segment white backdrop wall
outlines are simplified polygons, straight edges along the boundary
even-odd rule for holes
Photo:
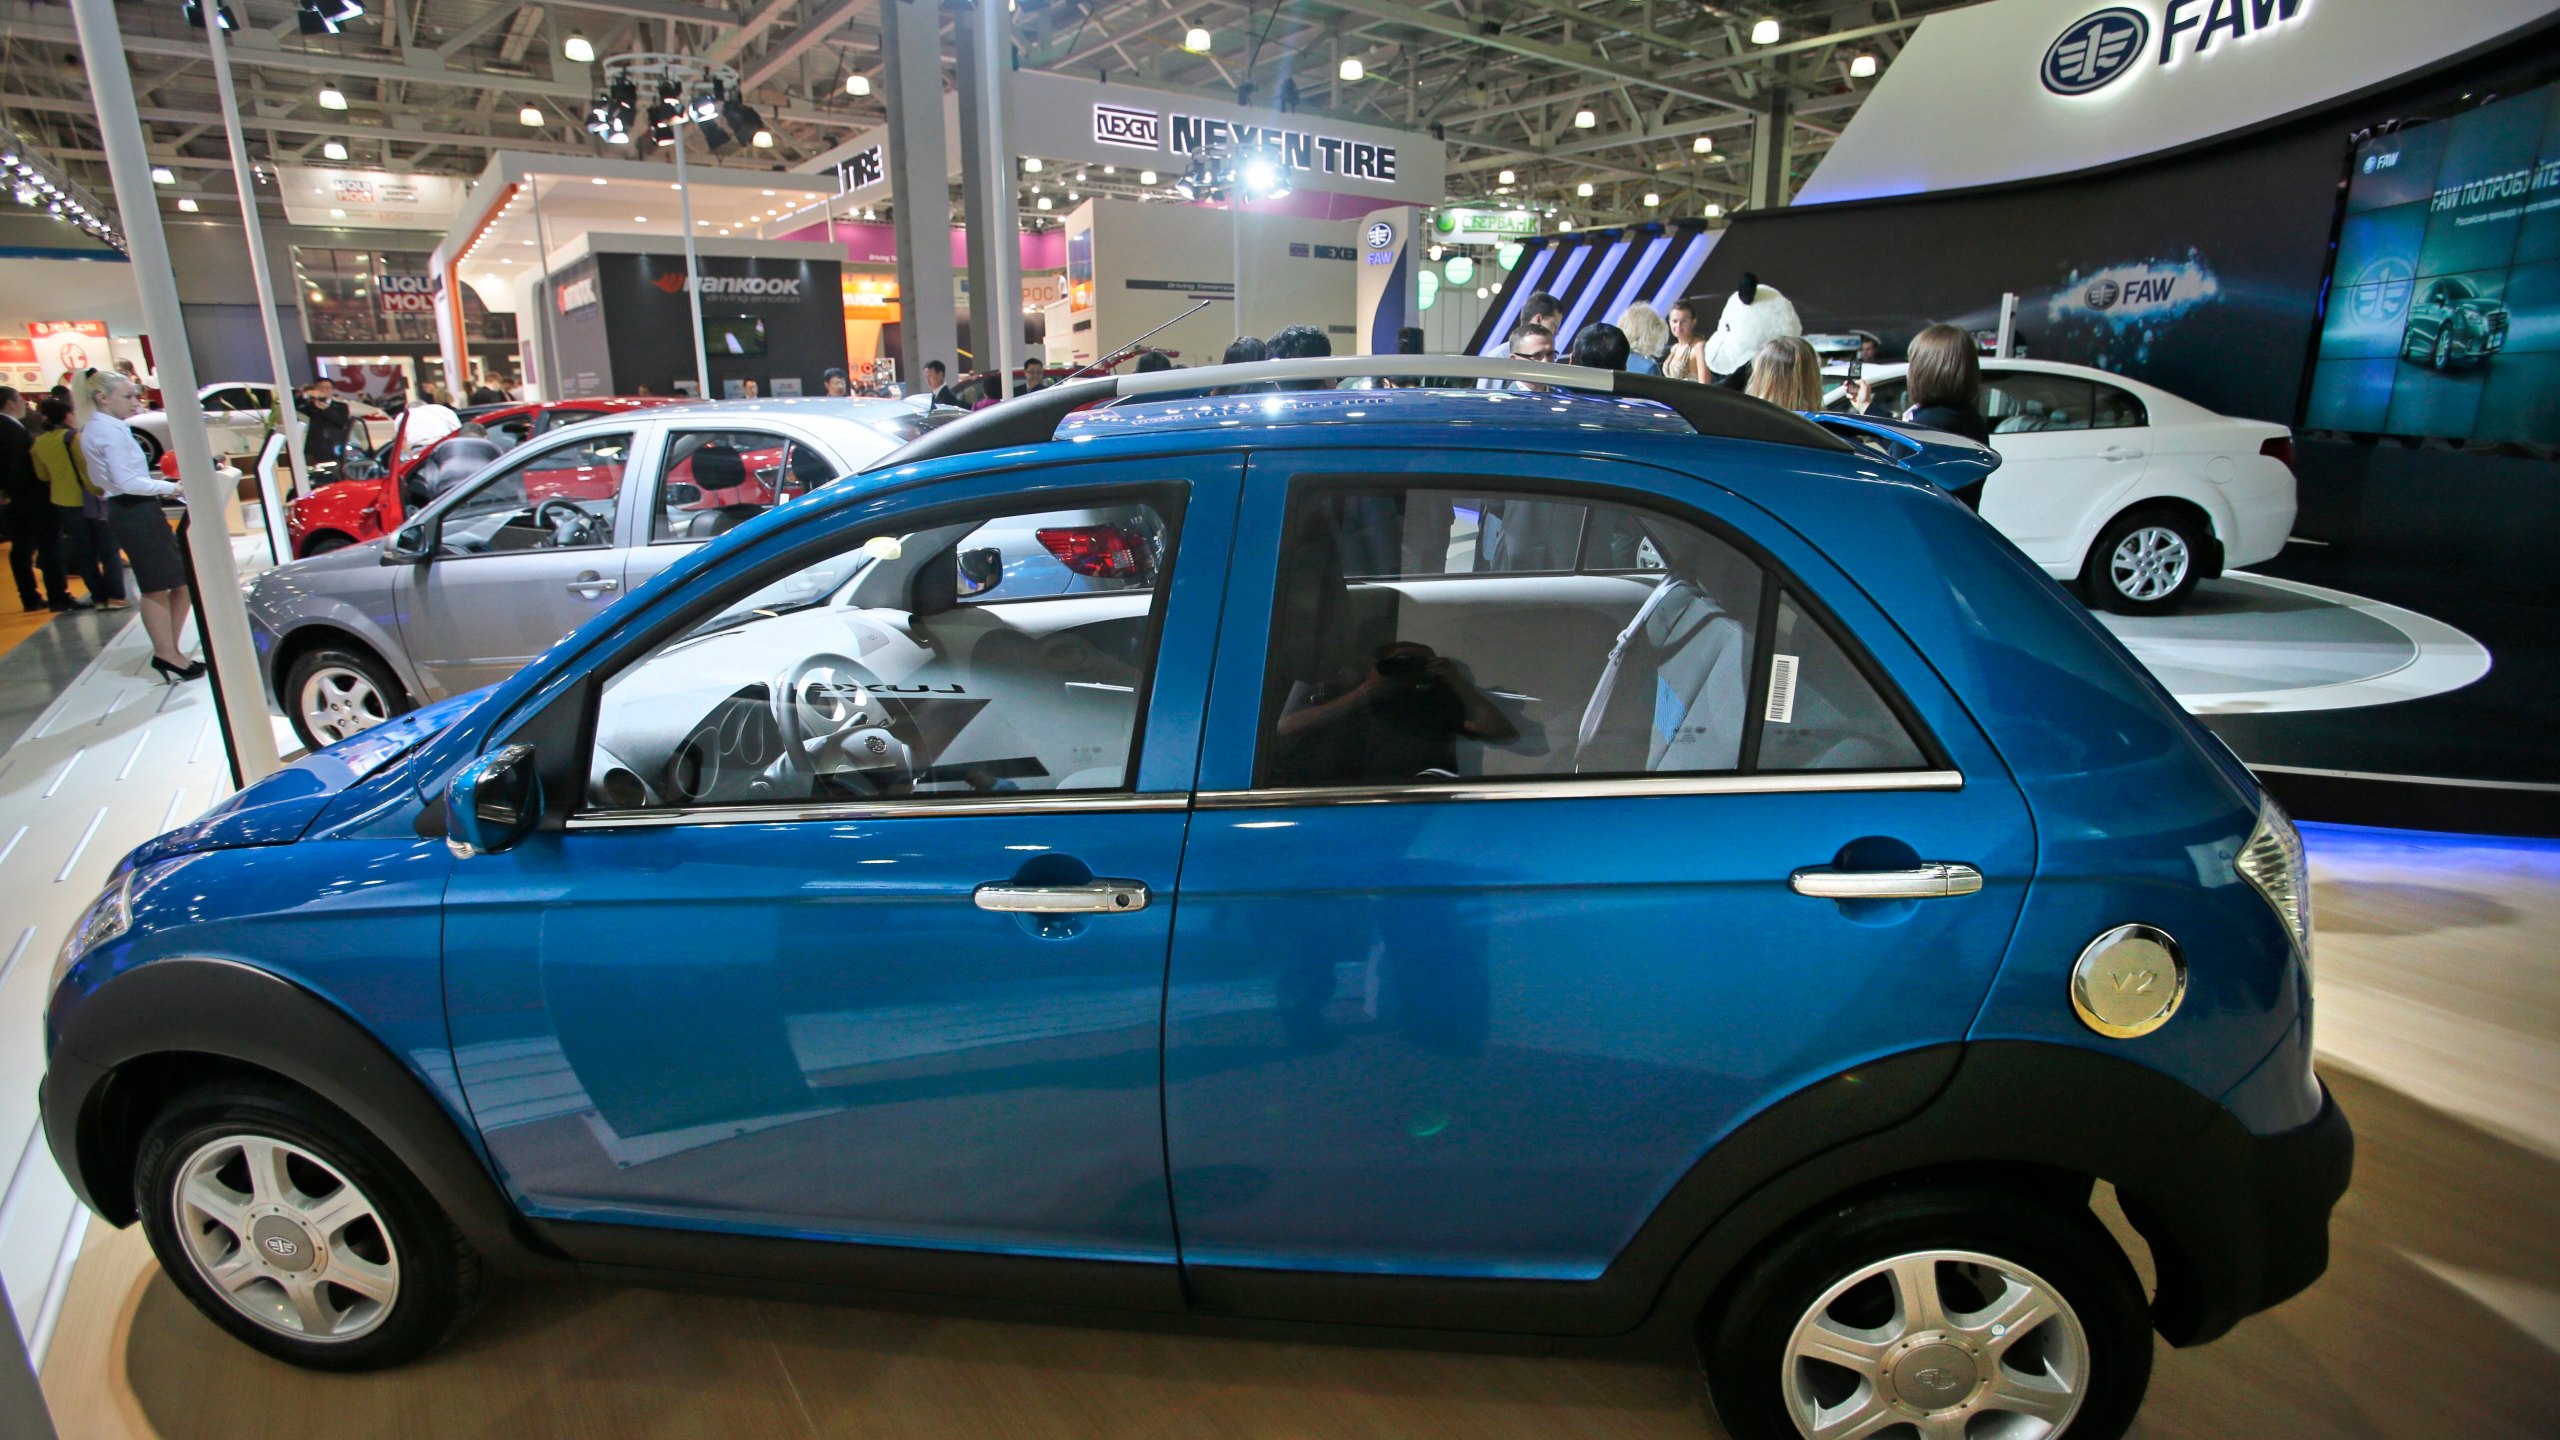
[[[1992,0],[1927,16],[1810,178],[1795,203],[1814,204],[1955,189],[2066,173],[2186,145],[2321,106],[2479,48],[2553,17],[2555,0]],[[2141,22],[2109,21],[2105,64],[2082,70],[2056,50],[2084,34],[2102,11],[2132,12]],[[2046,80],[2048,59],[2066,87],[2098,82],[2079,94],[2059,94]]]
[[[1212,305],[1150,340],[1153,347],[1179,351],[1178,363],[1187,366],[1215,363],[1238,333],[1266,337],[1287,324],[1312,324],[1326,330],[1337,354],[1354,353],[1356,260],[1318,257],[1316,246],[1348,253],[1356,247],[1358,222],[1243,213],[1244,311],[1241,326],[1228,288],[1234,276],[1234,222],[1223,208],[1090,199],[1066,218],[1071,255],[1079,232],[1091,231],[1094,262],[1094,307],[1053,320],[1047,333],[1048,357],[1054,363],[1080,363],[1119,346],[1210,296]]]

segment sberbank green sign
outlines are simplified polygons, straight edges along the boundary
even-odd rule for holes
[[[1443,238],[1465,243],[1533,236],[1538,233],[1538,219],[1535,213],[1527,210],[1488,210],[1469,207],[1455,207],[1441,210],[1433,221],[1435,232]]]

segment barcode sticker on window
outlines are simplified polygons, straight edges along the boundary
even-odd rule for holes
[[[1798,656],[1776,653],[1772,658],[1772,668],[1764,719],[1770,724],[1791,724],[1796,689]]]

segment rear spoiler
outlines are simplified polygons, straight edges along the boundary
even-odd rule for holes
[[[1807,420],[1840,437],[1854,449],[1893,464],[1950,493],[1959,493],[1979,484],[2000,467],[2003,459],[1996,450],[1961,436],[1900,420],[1856,414],[1826,411],[1806,413]]]
[[[1092,406],[1151,396],[1193,394],[1204,390],[1372,377],[1516,383],[1556,391],[1618,396],[1659,402],[1679,415],[1699,434],[1783,444],[1835,452],[1855,450],[1855,445],[1801,415],[1728,389],[1661,377],[1562,364],[1444,355],[1382,355],[1283,360],[1171,370],[1073,381],[998,403],[910,442],[867,468],[874,472],[925,460],[1047,443],[1070,413]]]

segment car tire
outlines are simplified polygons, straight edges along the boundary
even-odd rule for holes
[[[2447,325],[2439,328],[2432,349],[2431,366],[2439,371],[2451,369],[2453,356],[2451,328]]]
[[[1981,1433],[1972,1416],[2005,1414],[2029,1420],[2015,1432],[2073,1440],[2116,1440],[2133,1420],[2148,1386],[2153,1344],[2143,1289],[2124,1253],[2092,1215],[1993,1189],[1928,1188],[1898,1191],[1828,1209],[1785,1239],[1728,1289],[1701,1331],[1701,1356],[1717,1416],[1735,1440],[1794,1440],[1878,1408],[1893,1414],[1879,1426],[1894,1434]]]
[[[146,468],[156,475],[164,453],[163,445],[150,433],[137,428],[130,431],[146,459]]]
[[[298,738],[314,752],[365,731],[413,708],[403,685],[382,659],[357,644],[333,644],[317,647],[294,658],[278,688],[278,698]]]
[[[304,545],[301,552],[303,558],[326,554],[349,547],[355,542],[349,537],[334,531],[313,536]]]
[[[406,1362],[442,1344],[466,1322],[484,1293],[484,1270],[474,1250],[415,1178],[360,1125],[312,1096],[280,1083],[240,1080],[186,1092],[163,1109],[144,1133],[134,1169],[134,1200],[149,1242],[172,1283],[208,1318],[254,1349],[297,1366],[332,1371],[368,1370]]]
[[[2156,508],[2126,512],[2101,529],[2085,560],[2081,578],[2083,592],[2095,606],[2118,613],[2136,615],[2167,613],[2181,606],[2203,575],[2211,540],[2192,516],[2172,510]]]

